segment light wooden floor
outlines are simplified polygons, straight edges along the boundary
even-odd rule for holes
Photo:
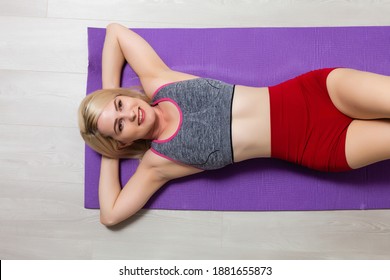
[[[235,212],[144,211],[114,231],[99,225],[98,211],[83,209],[83,143],[77,132],[76,110],[85,93],[87,66],[87,37],[86,30],[87,26],[104,27],[114,20],[130,27],[216,27],[305,26],[390,25],[390,1],[308,1],[203,0],[142,0],[0,0],[0,259],[300,259],[390,259],[390,211],[276,212],[239,213]]]

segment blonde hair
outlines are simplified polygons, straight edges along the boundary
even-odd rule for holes
[[[95,151],[109,158],[141,158],[150,147],[150,140],[138,140],[129,146],[125,146],[111,137],[103,135],[98,131],[97,122],[103,110],[109,102],[119,96],[127,96],[135,98],[139,98],[149,103],[152,101],[145,95],[140,87],[134,87],[129,89],[119,88],[98,90],[86,96],[79,106],[78,116],[80,133],[85,142]]]

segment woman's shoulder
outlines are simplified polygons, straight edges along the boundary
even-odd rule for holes
[[[203,170],[190,166],[172,161],[172,160],[165,158],[155,153],[150,150],[148,150],[144,155],[141,161],[137,170],[139,172],[152,172],[153,176],[155,176],[167,181],[171,180],[202,172]]]

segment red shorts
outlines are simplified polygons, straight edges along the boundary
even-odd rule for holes
[[[315,170],[334,172],[351,170],[347,162],[345,152],[346,133],[349,125],[353,120],[339,111],[333,104],[329,96],[326,85],[326,78],[334,68],[313,71],[302,75],[290,80],[269,88],[270,97],[271,123],[271,157],[278,158],[305,166]]]

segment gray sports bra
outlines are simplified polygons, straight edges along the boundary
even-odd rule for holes
[[[155,92],[152,105],[155,106],[160,102],[167,101],[176,105],[180,113],[180,122],[177,130],[169,139],[161,140],[154,140],[151,144],[151,151],[167,159],[202,169],[218,169],[234,162],[233,155],[231,135],[231,113],[234,90],[234,86],[220,81],[209,79],[197,78],[190,80],[182,81],[168,84],[161,87]]]

